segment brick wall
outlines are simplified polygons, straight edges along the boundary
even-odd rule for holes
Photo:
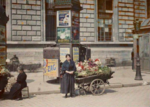
[[[140,21],[144,21],[142,20],[146,19],[146,0],[135,0],[137,1],[131,0],[119,0],[118,3],[118,11],[119,23],[118,27],[119,25],[119,33],[118,31],[119,36],[119,40],[120,42],[123,41],[133,42],[133,38],[132,29],[134,28],[133,23],[136,18],[140,20]]]
[[[95,3],[95,0],[80,0],[81,6],[84,8],[82,9],[84,10],[80,11],[80,38],[81,42],[93,42],[95,41],[95,37],[94,37],[95,35],[94,19],[95,20],[94,16],[95,14],[94,15],[95,11],[95,5],[94,7]]]
[[[11,10],[12,16],[12,41],[41,41],[41,10],[41,0],[12,0],[11,8],[12,12]]]

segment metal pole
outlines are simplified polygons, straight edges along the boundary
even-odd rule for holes
[[[144,80],[142,79],[141,70],[140,60],[139,51],[139,37],[137,40],[137,50],[136,63],[136,75],[135,80]]]

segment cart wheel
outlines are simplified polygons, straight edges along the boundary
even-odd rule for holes
[[[90,85],[90,90],[94,96],[95,95],[97,94],[98,95],[104,94],[103,93],[105,90],[105,84],[103,80],[99,79],[96,79],[92,81]]]
[[[86,93],[84,89],[79,89],[79,95],[86,95]]]

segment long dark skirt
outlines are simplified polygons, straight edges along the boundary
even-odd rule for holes
[[[75,80],[74,75],[66,74],[64,74],[61,80],[61,93],[63,93],[68,94],[66,93],[74,94],[75,88]]]
[[[21,96],[21,91],[22,89],[20,84],[19,83],[15,83],[12,87],[9,94],[9,99],[15,99],[21,97],[20,94]]]
[[[0,96],[1,98],[4,92],[4,90],[8,82],[7,77],[8,76],[0,76],[0,87],[1,93],[0,91]]]

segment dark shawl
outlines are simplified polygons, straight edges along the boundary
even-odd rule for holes
[[[75,73],[73,74],[69,74],[64,71],[74,71],[74,73],[76,71],[76,67],[74,61],[71,60],[70,63],[66,60],[63,64],[62,66],[61,75],[63,75],[61,83],[61,93],[66,93],[66,94],[70,92],[71,93],[73,94],[74,92],[75,77],[74,79],[75,74],[74,76]]]
[[[3,76],[0,76],[0,90],[3,90],[6,86],[8,82],[7,75]]]
[[[12,99],[16,98],[16,96],[20,93],[23,88],[27,87],[27,85],[26,81],[27,75],[26,76],[25,72],[21,73],[20,73],[17,78],[17,81],[12,87],[9,94],[9,98]]]
[[[1,90],[0,94],[0,98],[1,98],[4,92],[4,90],[8,82],[7,75],[3,76],[0,76],[0,90]]]

